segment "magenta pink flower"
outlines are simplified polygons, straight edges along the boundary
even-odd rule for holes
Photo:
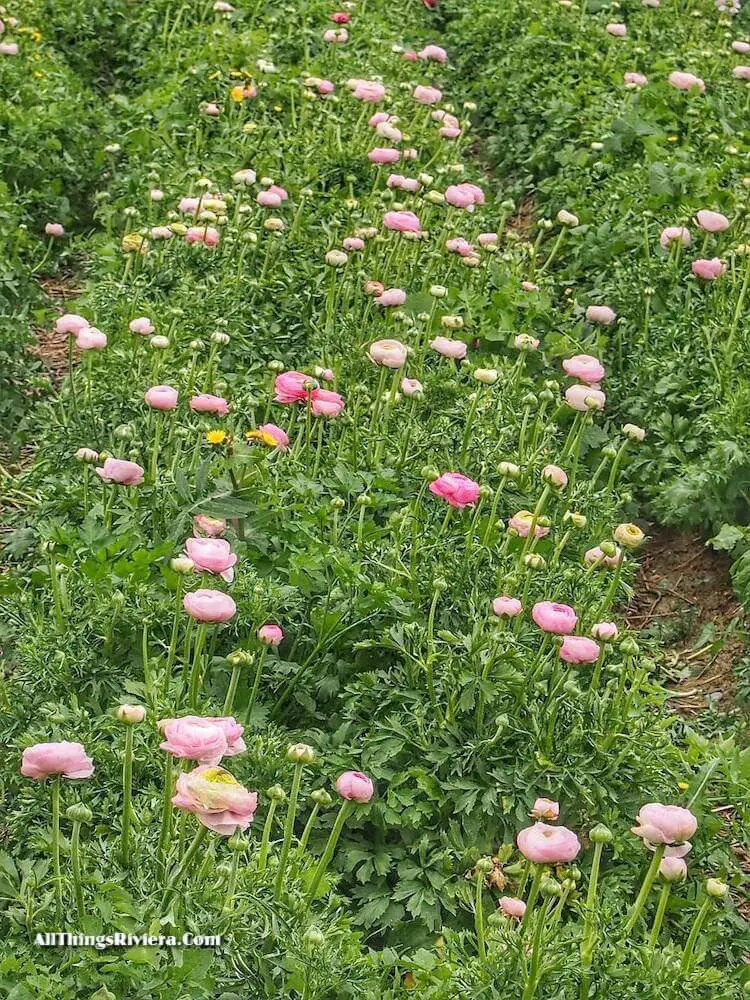
[[[492,606],[493,614],[498,617],[514,617],[522,612],[522,605],[520,600],[510,596],[502,595],[495,598],[492,602]]]
[[[692,262],[691,269],[693,274],[700,279],[707,281],[712,281],[724,275],[726,271],[726,266],[719,258],[715,257],[711,259],[698,259]]]
[[[238,556],[232,553],[229,542],[220,538],[210,538],[193,537],[186,540],[186,553],[195,565],[196,570],[219,575],[228,582],[232,581],[234,575],[233,568],[236,564]]]
[[[290,440],[288,434],[281,428],[274,424],[269,423],[258,426],[258,432],[271,438],[275,441],[275,446],[278,451],[283,452],[287,451],[289,446]]]
[[[562,361],[562,366],[565,372],[579,381],[591,385],[597,385],[605,378],[605,369],[598,359],[590,355],[581,354]]]
[[[566,635],[560,647],[559,655],[562,660],[571,664],[583,664],[594,663],[599,658],[600,646],[592,639],[582,636]]]
[[[682,807],[657,803],[649,803],[641,808],[636,818],[636,825],[631,832],[651,844],[679,845],[689,841],[697,829],[697,819],[691,811]]]
[[[552,634],[565,635],[572,633],[576,626],[578,618],[573,608],[564,604],[547,601],[540,601],[533,606],[531,614],[533,620],[541,630]]]
[[[230,620],[236,612],[236,604],[230,596],[222,592],[209,589],[201,589],[185,594],[182,605],[186,612],[197,621],[203,623],[222,623]]]
[[[257,793],[248,791],[224,768],[214,765],[201,765],[192,771],[183,773],[177,778],[176,793],[171,801],[175,807],[195,814],[200,823],[217,834],[229,837],[237,831],[245,830],[251,823],[257,807]]]
[[[273,401],[285,404],[292,404],[300,402],[306,402],[311,389],[306,387],[313,383],[309,375],[296,371],[287,371],[279,374],[276,378],[274,384],[275,393]]]
[[[20,772],[23,776],[37,780],[59,775],[71,779],[81,779],[90,777],[94,770],[93,761],[88,757],[82,744],[75,742],[62,741],[35,744],[23,751]]]
[[[213,538],[219,537],[223,535],[226,529],[226,520],[221,518],[214,518],[204,514],[200,514],[194,517],[194,533],[198,535],[202,535]]]
[[[531,811],[531,818],[538,820],[545,820],[556,821],[559,817],[560,808],[558,802],[542,797],[536,799]]]
[[[192,411],[199,413],[207,413],[222,416],[228,415],[229,409],[229,405],[226,400],[221,397],[214,395],[205,393],[201,393],[192,397],[189,402],[189,406]]]
[[[536,864],[563,864],[572,862],[578,855],[581,849],[581,844],[575,833],[565,827],[551,826],[542,822],[537,822],[532,826],[520,831],[517,837],[517,846],[526,859]]]
[[[335,391],[317,388],[311,392],[311,411],[314,416],[333,417],[337,416],[343,411],[345,404],[345,399]]]
[[[464,475],[456,472],[446,472],[429,484],[429,489],[434,495],[443,499],[454,508],[462,509],[468,506],[474,507],[480,495],[480,487],[476,482]]]
[[[360,803],[368,803],[374,795],[374,787],[370,778],[362,772],[354,771],[346,771],[339,776],[336,782],[336,790],[342,798]]]
[[[277,625],[268,623],[260,627],[257,632],[257,638],[264,645],[275,648],[280,645],[284,638],[283,630]]]
[[[144,469],[136,463],[109,457],[104,463],[103,467],[95,470],[97,474],[106,482],[111,482],[119,485],[134,486],[140,485],[144,476]]]
[[[522,900],[515,897],[503,896],[498,899],[498,907],[504,915],[515,919],[520,920],[524,917],[526,910],[526,903]]]
[[[385,227],[391,230],[401,232],[413,232],[418,233],[421,228],[419,219],[413,212],[407,211],[390,211],[384,214],[383,221]]]
[[[351,18],[351,14],[344,12],[334,12],[330,14],[330,20],[339,25],[348,23]]]
[[[173,410],[177,405],[178,401],[178,391],[172,387],[167,385],[159,385],[150,388],[144,395],[144,400],[151,408],[163,411]]]

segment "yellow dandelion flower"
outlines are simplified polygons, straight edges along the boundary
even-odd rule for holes
[[[271,448],[277,447],[278,443],[276,439],[269,433],[261,430],[252,430],[247,432],[246,437],[249,441],[259,441]]]
[[[679,790],[683,792],[686,791],[689,787],[689,783],[685,782],[679,782],[678,785]]]
[[[230,93],[230,97],[234,102],[238,103],[242,103],[244,99],[244,86],[240,85],[236,85],[231,89]]]
[[[227,439],[228,435],[224,430],[213,430],[206,433],[206,438],[207,442],[213,445],[219,445],[224,443]]]

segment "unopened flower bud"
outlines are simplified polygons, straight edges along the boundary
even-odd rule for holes
[[[195,567],[194,561],[186,556],[181,556],[170,559],[170,565],[173,571],[180,574],[186,574],[191,573]]]
[[[116,712],[118,720],[127,725],[133,725],[140,724],[144,720],[146,713],[146,709],[142,706],[137,705],[123,704],[118,707]]]
[[[589,833],[589,838],[593,844],[600,843],[607,844],[612,843],[614,836],[611,830],[603,824],[599,823],[593,827]]]
[[[728,895],[729,889],[727,884],[715,878],[709,878],[706,883],[706,891],[709,896],[718,899],[723,899]]]
[[[66,817],[73,822],[80,823],[87,823],[91,822],[93,815],[92,810],[82,803],[76,803],[66,808]]]
[[[331,805],[333,801],[332,796],[324,789],[316,789],[311,793],[310,797],[313,802],[321,807],[327,807]]]
[[[283,787],[277,784],[269,787],[266,791],[267,797],[271,800],[279,803],[285,801],[286,797],[286,793]]]
[[[315,750],[310,746],[303,743],[290,745],[287,751],[287,755],[288,759],[295,763],[311,764],[315,758]]]
[[[622,432],[632,441],[642,442],[645,438],[646,432],[644,429],[630,423],[626,423],[622,428]]]

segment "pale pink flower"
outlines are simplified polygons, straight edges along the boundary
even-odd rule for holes
[[[175,807],[195,814],[200,823],[217,834],[228,837],[239,831],[245,830],[251,823],[257,807],[258,793],[248,791],[225,769],[217,765],[201,765],[192,771],[180,773],[176,785],[176,792],[171,801]]]
[[[209,589],[199,589],[199,590],[187,593],[183,599],[183,607],[190,616],[201,623],[217,623],[229,621],[236,612],[236,604],[230,596],[222,592]]]
[[[556,821],[559,817],[560,808],[558,802],[542,797],[536,799],[533,806],[530,814],[532,819]]]
[[[590,355],[582,354],[563,360],[562,367],[567,374],[581,382],[591,385],[599,384],[605,378],[605,369],[598,359]]]
[[[202,393],[194,396],[189,400],[189,407],[193,412],[202,413],[208,413],[223,416],[227,415],[229,411],[229,405],[226,400],[218,396],[206,393]]]
[[[573,608],[567,605],[555,602],[541,601],[533,606],[531,614],[533,620],[541,630],[552,634],[567,635],[573,632],[576,626],[578,618]]]
[[[598,323],[604,325],[610,325],[615,322],[616,314],[610,307],[603,305],[591,305],[586,309],[585,316],[588,321],[594,323]]]
[[[520,920],[524,917],[526,910],[526,903],[522,900],[515,897],[503,896],[498,899],[498,907],[504,915],[515,919]]]
[[[164,411],[168,411],[173,409],[177,406],[178,400],[178,391],[172,387],[167,385],[152,386],[145,394],[144,397],[145,402],[153,409]]]
[[[20,772],[23,776],[37,780],[59,775],[71,779],[82,779],[90,777],[94,771],[93,760],[88,757],[82,744],[75,742],[62,741],[35,744],[23,751]]]
[[[726,271],[726,266],[719,258],[715,257],[711,259],[698,259],[692,262],[691,267],[692,273],[697,277],[706,281],[712,281],[724,275]]]
[[[455,360],[461,360],[467,356],[467,346],[464,342],[450,338],[439,336],[428,342],[429,346],[439,354],[447,358]]]
[[[419,103],[426,105],[430,105],[439,102],[442,98],[442,92],[436,87],[417,85],[412,94],[413,99]]]
[[[649,803],[641,808],[636,818],[637,825],[630,831],[650,844],[680,845],[690,840],[697,829],[697,819],[691,811],[682,807],[657,803]]]
[[[669,249],[670,245],[677,242],[681,243],[683,247],[691,246],[691,237],[690,232],[685,226],[671,226],[665,228],[660,235],[660,244],[663,249]]]
[[[506,595],[502,595],[495,598],[492,602],[492,606],[493,614],[498,617],[515,617],[522,612],[522,606],[521,601],[516,598]]]
[[[560,658],[564,661],[571,664],[582,664],[595,663],[599,656],[600,647],[594,640],[584,636],[567,635],[563,640],[559,652]]]
[[[98,468],[94,471],[106,482],[111,482],[119,485],[136,486],[142,482],[145,470],[136,463],[115,458],[107,458],[102,468]]]
[[[695,87],[702,93],[705,92],[705,84],[702,79],[690,73],[678,71],[674,71],[669,75],[668,80],[669,84],[675,88],[681,90],[689,90]]]
[[[696,223],[703,231],[711,233],[723,232],[729,228],[730,224],[729,219],[721,213],[708,210],[701,210],[696,213]]]
[[[568,388],[565,393],[565,399],[568,405],[573,409],[583,412],[590,410],[603,410],[606,402],[606,396],[602,391],[587,385],[573,385]]]
[[[555,827],[538,821],[532,826],[520,831],[517,837],[517,846],[526,859],[536,864],[563,864],[573,862],[580,852],[581,845],[577,835],[565,827]]]

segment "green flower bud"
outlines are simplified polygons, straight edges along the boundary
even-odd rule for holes
[[[93,817],[92,810],[82,803],[77,803],[70,806],[66,809],[66,814],[67,818],[74,822],[81,823],[90,823]]]
[[[325,936],[319,928],[315,927],[310,927],[305,933],[303,937],[303,941],[306,946],[317,949],[323,947],[325,943]]]
[[[480,857],[475,864],[474,869],[476,873],[484,875],[488,874],[495,868],[491,858],[487,857]]]
[[[599,843],[608,844],[613,842],[614,836],[611,830],[603,824],[599,823],[593,827],[589,833],[589,838],[593,844]]]
[[[634,656],[638,654],[640,648],[635,639],[630,636],[625,636],[620,643],[620,649],[624,656]]]
[[[287,751],[287,758],[295,763],[311,764],[315,758],[315,752],[313,748],[308,745],[303,743],[290,745]]]
[[[271,800],[279,803],[285,801],[286,797],[286,793],[283,787],[277,784],[269,787],[266,791],[267,797]]]
[[[709,878],[706,883],[706,891],[709,896],[718,899],[723,899],[728,895],[729,889],[727,884],[715,878]]]
[[[324,789],[317,789],[312,792],[311,793],[310,797],[313,802],[321,807],[327,807],[331,805],[333,801],[332,796]]]

